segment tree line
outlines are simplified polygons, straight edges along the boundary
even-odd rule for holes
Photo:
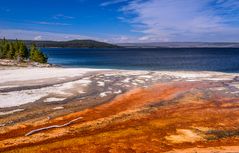
[[[35,44],[31,45],[31,46],[29,49],[23,41],[15,40],[17,41],[9,41],[4,38],[4,39],[0,41],[0,59],[7,59],[16,60],[19,62],[28,61],[42,63],[47,63],[48,58],[47,58],[46,54],[45,54],[37,48]]]

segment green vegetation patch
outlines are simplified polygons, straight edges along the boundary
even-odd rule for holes
[[[42,63],[47,63],[48,58],[47,57],[44,53],[39,50],[34,43],[29,49],[23,41],[15,40],[17,41],[8,41],[5,39],[4,39],[0,41],[0,59],[8,59],[15,60],[18,62],[23,62],[29,60],[27,61]]]

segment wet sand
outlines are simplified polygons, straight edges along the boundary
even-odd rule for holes
[[[176,72],[158,71],[138,71],[82,69],[50,68],[1,68],[0,73],[1,78],[0,83],[0,152],[120,152],[173,152],[201,152],[205,153],[218,152],[239,152],[239,130],[238,126],[239,104],[239,81],[238,74],[232,74],[213,72],[192,72],[180,71]]]

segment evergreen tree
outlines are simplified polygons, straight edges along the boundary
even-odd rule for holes
[[[3,47],[3,58],[7,58],[7,55],[10,48],[10,46],[9,42],[8,42],[4,40]]]
[[[10,43],[9,51],[7,53],[6,58],[10,59],[14,59],[15,54],[15,50],[14,45],[13,43]]]
[[[30,48],[30,55],[29,59],[32,61],[34,61],[35,57],[35,53],[37,49],[35,44],[32,44]]]
[[[47,58],[48,60],[47,56],[38,49],[35,44],[33,44],[30,49],[30,60],[36,62],[43,63],[47,63]]]
[[[30,59],[31,61],[36,62],[43,63],[47,63],[48,58],[46,58],[48,57],[35,46],[37,45],[32,45],[30,49],[30,52],[29,50],[25,44],[24,42],[16,40],[17,41],[11,42],[7,41],[5,38],[2,40],[0,40],[0,59],[17,59],[18,61],[19,62]]]
[[[26,46],[23,42],[19,41],[17,41],[15,45],[16,53],[15,51],[15,56],[18,61],[22,61],[28,59],[29,55],[29,52]]]
[[[28,59],[28,54],[29,56],[28,51],[28,50],[26,46],[23,42],[20,42],[19,55],[21,58],[22,59]]]
[[[0,41],[0,59],[4,58],[3,43],[3,41]]]

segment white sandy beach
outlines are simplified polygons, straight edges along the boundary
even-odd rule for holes
[[[61,78],[78,76],[84,74],[88,72],[99,71],[101,70],[97,69],[79,68],[12,68],[8,69],[4,69],[0,70],[0,77],[1,75],[0,83],[20,81],[31,80],[45,79],[54,78]]]
[[[80,77],[89,72],[101,71],[100,70],[79,68],[78,69],[54,68],[17,68],[13,69],[8,69],[0,70],[0,74],[1,78],[0,83],[0,89],[5,90],[3,89],[10,88],[15,88],[25,86],[38,85],[42,85],[52,83],[59,81],[65,81],[56,85],[38,88],[36,89],[22,90],[0,93],[0,108],[16,106],[36,101],[40,99],[49,95],[57,95],[57,97],[49,97],[44,100],[46,102],[57,101],[61,101],[68,97],[72,95],[71,90],[76,86],[80,86],[77,88],[77,92],[80,93],[84,92],[82,88],[91,82],[89,79],[83,79],[72,81],[69,78]]]

